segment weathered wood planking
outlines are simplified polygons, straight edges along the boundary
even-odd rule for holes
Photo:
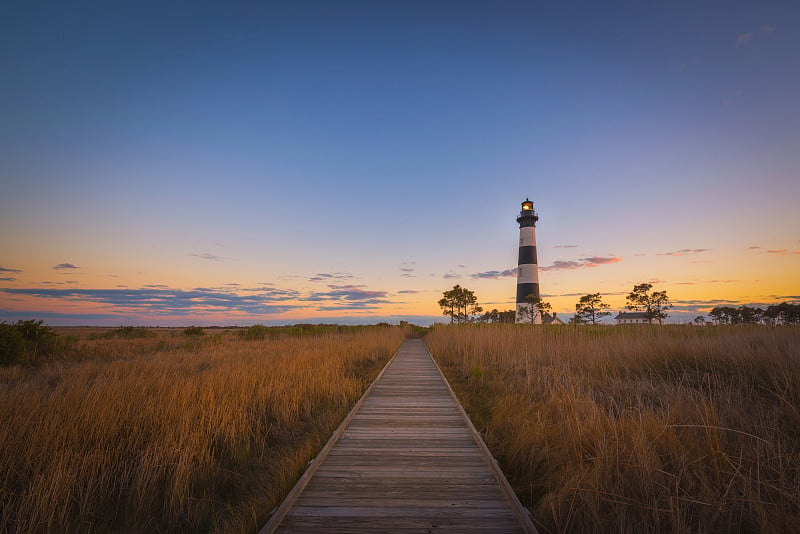
[[[368,390],[260,533],[312,533],[316,534],[381,532],[536,533],[535,528],[480,438],[421,340],[408,340]]]

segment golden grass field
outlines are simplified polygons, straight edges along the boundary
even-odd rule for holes
[[[708,532],[800,532],[800,329],[793,327],[699,327],[675,326],[589,327],[533,327],[529,325],[436,326],[425,341],[458,393],[464,405],[542,532]]]
[[[160,329],[141,339],[103,338],[104,329],[63,331],[59,337],[73,336],[60,353],[38,364],[0,368],[0,532],[212,531],[225,532],[253,532],[260,528],[364,390],[405,338],[400,327],[367,327],[346,329],[329,328],[301,336],[249,341],[230,331],[215,330],[204,336],[185,336],[177,329]]]

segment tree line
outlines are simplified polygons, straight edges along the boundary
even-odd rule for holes
[[[794,304],[786,302],[762,308],[753,306],[741,306],[737,307],[723,306],[716,306],[708,313],[716,324],[765,324],[769,325],[784,324],[800,324],[800,304]]]
[[[443,314],[450,317],[450,322],[456,324],[470,322],[493,323],[514,323],[517,319],[517,310],[500,311],[496,309],[485,312],[478,302],[474,292],[456,284],[452,289],[443,292],[443,296],[438,302]],[[626,308],[644,313],[648,322],[661,322],[668,316],[667,310],[672,306],[666,291],[652,291],[652,283],[636,284],[626,299]],[[610,315],[609,307],[599,292],[581,296],[575,307],[575,313],[569,322],[574,325],[585,324],[596,324],[604,317]],[[520,320],[533,324],[537,321],[553,317],[551,305],[535,295],[528,295],[524,304],[519,309]]]
[[[502,311],[495,309],[486,312],[478,304],[478,300],[474,292],[457,284],[450,290],[444,292],[438,303],[443,311],[443,315],[450,317],[450,322],[457,324],[470,322],[485,323],[515,323],[518,319],[516,309]],[[800,304],[782,303],[762,308],[751,306],[718,306],[709,311],[709,315],[717,325],[731,324],[800,324]],[[672,304],[666,291],[654,291],[651,283],[635,284],[632,290],[626,297],[626,309],[642,313],[646,322],[662,324],[667,317]],[[603,299],[600,292],[582,295],[575,305],[575,314],[568,320],[571,325],[596,324],[612,313],[606,310],[611,308]],[[528,295],[525,304],[520,306],[519,317],[521,321],[533,323],[554,317],[551,305],[535,295]],[[693,322],[699,325],[705,324],[705,316],[699,316]]]

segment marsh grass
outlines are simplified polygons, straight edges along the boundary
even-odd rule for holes
[[[527,325],[491,325],[483,326],[436,327],[425,339],[479,429],[543,532],[800,532],[800,329],[792,327],[685,327],[681,326],[587,327],[531,327]]]
[[[389,357],[398,349],[404,336],[401,329],[372,327],[282,339],[249,341],[228,332],[191,338],[169,330],[140,338],[84,336],[57,359],[38,366],[0,367],[0,532],[110,531],[199,531],[242,532],[258,530]]]

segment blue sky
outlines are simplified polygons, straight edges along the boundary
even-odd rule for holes
[[[542,290],[562,314],[572,311],[577,295],[601,290],[618,310],[634,283],[652,281],[692,313],[701,313],[715,302],[768,303],[799,294],[793,274],[799,268],[800,122],[800,6],[787,2],[592,2],[579,3],[485,2],[100,3],[10,2],[0,9],[0,118],[0,227],[0,319],[50,315],[67,324],[137,322],[148,324],[290,322],[301,319],[356,320],[438,315],[436,299],[456,282],[474,289],[486,307],[512,308],[519,203],[528,196],[537,203]],[[158,285],[173,307],[148,306],[139,293],[157,289]],[[191,293],[206,290],[218,296],[194,309]]]

